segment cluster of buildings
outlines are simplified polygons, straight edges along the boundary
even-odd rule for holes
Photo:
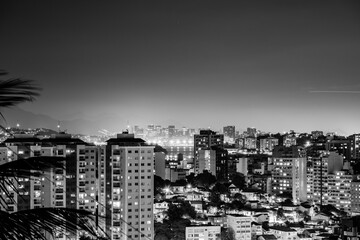
[[[19,159],[37,156],[54,156],[66,158],[65,168],[54,169],[38,178],[24,178],[18,179],[19,193],[13,192],[14,203],[8,198],[6,210],[11,213],[21,210],[48,207],[61,207],[81,209],[96,212],[107,220],[98,222],[98,228],[105,229],[108,236],[112,239],[152,239],[154,235],[153,208],[154,160],[154,146],[148,145],[143,139],[135,138],[133,134],[124,133],[108,140],[105,146],[96,146],[85,142],[68,134],[55,134],[48,138],[41,139],[29,134],[18,134],[11,138],[6,139],[0,146],[0,164]],[[79,236],[70,236],[60,232],[55,236],[59,239],[77,239]]]
[[[192,129],[149,125],[146,130],[136,127],[133,133],[125,132],[109,139],[102,145],[91,144],[65,133],[53,133],[48,136],[42,137],[29,133],[23,134],[19,133],[5,139],[0,146],[0,164],[18,159],[36,156],[55,156],[67,158],[65,169],[56,169],[38,178],[20,178],[18,184],[20,191],[13,193],[14,202],[7,201],[7,212],[46,207],[62,207],[82,209],[96,212],[107,220],[98,222],[99,228],[104,229],[111,239],[154,239],[154,219],[161,221],[166,215],[166,203],[154,203],[154,175],[172,181],[185,180],[189,174],[196,175],[208,170],[219,181],[228,183],[232,174],[240,173],[244,176],[247,189],[238,189],[233,185],[229,186],[232,194],[241,193],[247,198],[247,210],[216,216],[218,212],[204,208],[201,202],[208,201],[208,193],[200,191],[176,190],[183,195],[189,195],[189,200],[198,213],[207,217],[208,221],[194,221],[195,225],[186,229],[186,239],[193,240],[207,239],[212,240],[219,239],[220,229],[224,227],[233,229],[236,239],[274,239],[293,240],[303,238],[314,239],[309,232],[311,227],[299,229],[277,225],[280,221],[276,217],[273,209],[278,207],[275,199],[280,198],[293,200],[288,213],[294,219],[298,219],[293,213],[306,206],[316,207],[330,204],[340,210],[355,215],[360,212],[360,179],[353,167],[360,158],[360,134],[355,134],[348,137],[340,137],[330,133],[325,135],[319,131],[315,131],[310,134],[300,134],[293,131],[283,134],[264,134],[251,127],[241,134],[237,133],[234,126],[223,127],[223,134],[207,129],[196,131]],[[146,138],[160,136],[170,144],[154,145],[162,141],[150,142],[138,137],[142,135]],[[56,239],[75,239],[78,237],[59,233]],[[261,224],[266,221],[270,222],[270,228],[265,231]],[[312,210],[313,221],[324,216],[315,216]],[[230,197],[222,196],[224,201],[231,201]],[[265,196],[260,200],[258,192]],[[325,233],[333,233],[331,229],[327,229]],[[302,211],[310,214],[309,208]]]

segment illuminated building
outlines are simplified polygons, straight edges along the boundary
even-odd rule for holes
[[[298,204],[307,200],[307,161],[306,157],[298,157],[300,158],[295,158],[293,159],[292,168],[292,195],[294,204]]]
[[[200,130],[200,133],[194,135],[194,168],[196,169],[200,169],[199,156],[199,151],[202,150],[211,150],[212,147],[216,147],[223,148],[224,146],[224,135],[220,134],[217,134],[216,132],[209,130]]]
[[[312,163],[312,167],[308,167],[308,177],[313,181],[308,181],[308,199],[311,200],[316,204],[325,204],[329,196],[328,189],[329,188],[328,184],[329,175],[341,170],[343,167],[343,157],[334,151],[329,153],[322,153],[316,157],[309,157],[309,161]]]
[[[218,181],[223,180],[228,180],[231,172],[231,169],[234,168],[235,161],[234,157],[230,157],[227,150],[223,149],[224,148],[212,147],[212,150],[215,150],[216,158],[216,175],[215,175]]]
[[[22,135],[7,139],[4,143],[5,146],[0,147],[0,155],[1,163],[18,159],[37,156],[55,156],[67,158],[65,169],[55,169],[38,178],[22,178],[18,180],[21,185],[19,196],[14,192],[14,196],[16,203],[9,205],[9,212],[45,207],[61,207],[82,209],[94,212],[98,211],[101,216],[105,216],[105,183],[104,162],[103,153],[99,147],[90,145],[77,138],[71,138],[71,134],[53,134],[50,138],[46,138],[41,140],[33,136],[27,135]],[[74,236],[68,236],[61,233],[56,235],[56,239],[62,239],[76,237]],[[105,228],[102,224],[100,227]]]
[[[287,135],[285,136],[284,136],[283,140],[283,144],[285,147],[296,146],[297,142],[297,139],[295,135]]]
[[[205,170],[216,176],[216,151],[214,150],[199,150],[198,152],[197,163],[195,166],[195,174],[197,174],[201,173]]]
[[[182,144],[182,140],[181,142],[180,140],[178,144],[176,140],[173,145],[164,147],[165,148],[167,152],[166,159],[167,165],[171,168],[177,168],[180,164],[181,166],[181,161],[192,162],[194,157],[194,152],[193,145],[189,146],[189,141],[186,142],[186,144]]]
[[[328,190],[327,188],[328,196],[325,203],[326,204],[330,204],[334,206],[339,209],[346,211],[349,211],[351,206],[350,189],[350,187],[352,179],[352,175],[347,171],[335,171],[334,173],[328,174]]]
[[[112,217],[106,218],[106,230],[111,239],[154,239],[153,204],[154,147],[148,145],[143,139],[135,138],[133,134],[124,133],[116,135],[118,137],[107,140],[106,153],[106,202],[107,204],[106,215]]]
[[[244,140],[244,148],[247,149],[256,149],[257,147],[257,141],[256,137],[246,137]]]
[[[339,138],[335,139],[332,139],[326,142],[325,145],[327,151],[332,151],[336,152],[345,157],[345,159],[350,159],[351,157],[351,142],[349,139],[343,138]]]
[[[224,138],[224,142],[226,143],[233,144],[235,143],[235,126],[227,126],[223,127]]]
[[[165,178],[163,179],[170,180],[172,182],[176,182],[178,180],[186,179],[188,169],[179,169],[169,168],[165,168]]]
[[[360,181],[357,177],[357,179],[353,180],[350,185],[350,193],[351,199],[350,197],[351,203],[351,212],[358,213],[360,213]]]
[[[186,240],[201,240],[199,239],[206,240],[216,240],[220,238],[221,234],[221,227],[219,226],[188,226],[190,227],[186,227]]]
[[[275,138],[271,137],[268,138],[260,139],[260,150],[265,151],[271,151],[275,148],[274,147],[278,145],[279,140]]]
[[[276,146],[273,151],[272,164],[272,193],[279,194],[285,194],[292,195],[294,202],[306,201],[307,197],[307,178],[306,163],[307,165],[306,153],[303,148],[295,146],[290,147]]]
[[[354,159],[360,159],[360,134],[354,134],[349,137],[350,138],[351,154],[351,158]]]

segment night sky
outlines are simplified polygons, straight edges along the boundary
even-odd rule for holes
[[[179,124],[190,127],[211,127],[216,130],[225,125],[230,124],[240,128],[252,127],[273,132],[290,130],[303,131],[319,130],[338,131],[348,134],[360,131],[360,1],[212,1],[87,1],[10,1],[0,6],[0,69],[5,69],[10,73],[9,77],[21,77],[35,80],[44,89],[36,102],[20,105],[24,110],[48,115],[59,120],[108,118],[121,120],[108,123],[110,129],[123,129],[127,121],[130,125],[157,124]]]

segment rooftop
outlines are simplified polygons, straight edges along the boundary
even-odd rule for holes
[[[279,231],[288,232],[296,232],[296,230],[288,227],[282,226],[273,226],[268,228]]]
[[[262,237],[266,240],[276,240],[277,239],[275,235],[271,234],[268,234],[264,235],[259,235]]]

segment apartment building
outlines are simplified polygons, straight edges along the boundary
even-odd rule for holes
[[[154,159],[154,146],[147,145],[143,139],[135,138],[133,134],[124,133],[118,134],[116,138],[109,139],[105,148],[106,170],[106,202],[107,206],[106,211],[106,227],[107,234],[114,240],[121,239],[154,239],[153,203]]]

